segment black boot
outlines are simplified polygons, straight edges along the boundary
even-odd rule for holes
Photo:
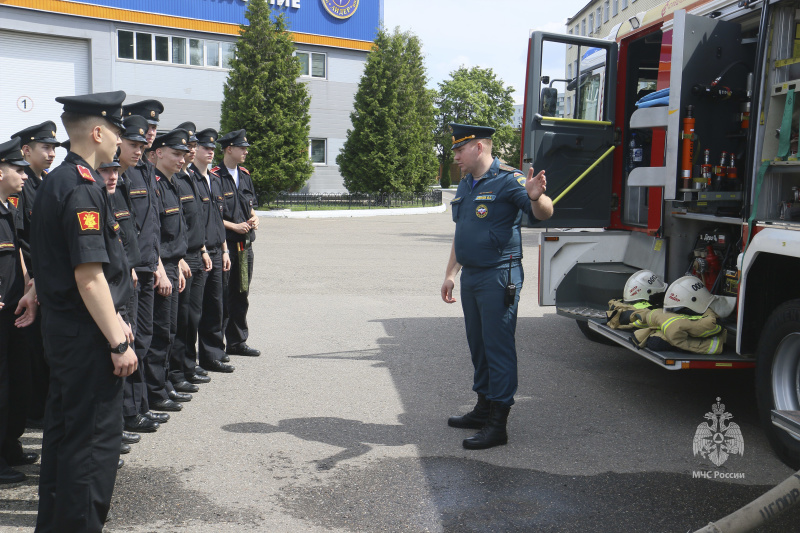
[[[470,429],[481,429],[485,424],[489,418],[490,412],[490,403],[485,395],[478,393],[478,400],[472,411],[462,416],[453,416],[448,419],[448,425],[452,427]]]
[[[474,450],[491,448],[495,446],[508,444],[508,436],[506,430],[507,419],[510,411],[510,407],[496,402],[491,402],[491,413],[488,420],[481,430],[473,436],[464,440],[462,444],[464,448]]]

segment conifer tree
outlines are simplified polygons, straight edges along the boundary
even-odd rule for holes
[[[435,126],[433,100],[434,93],[426,88],[427,78],[421,55],[421,44],[416,36],[396,30],[391,34],[382,28],[375,39],[373,49],[368,57],[355,99],[354,110],[351,114],[352,128],[348,130],[344,147],[336,160],[349,192],[390,193],[422,190],[435,181],[437,164],[434,149],[433,131]]]
[[[245,16],[250,24],[239,27],[241,32],[224,89],[221,118],[221,134],[243,128],[247,130],[247,139],[251,145],[246,163],[258,192],[269,200],[274,199],[280,191],[298,191],[312,174],[313,169],[308,152],[310,121],[309,107],[310,101],[306,85],[298,80],[300,73],[300,62],[293,54],[295,50],[283,16],[275,16],[265,0],[250,0]]]

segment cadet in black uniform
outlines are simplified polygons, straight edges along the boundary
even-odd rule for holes
[[[52,373],[46,410],[40,475],[37,532],[101,532],[108,512],[118,467],[122,428],[120,416],[123,378],[137,369],[136,355],[129,346],[117,310],[127,302],[132,288],[130,270],[119,235],[119,225],[114,218],[100,176],[94,169],[103,163],[112,161],[118,145],[124,92],[115,92],[56,98],[64,107],[63,121],[71,142],[71,150],[63,163],[44,180],[34,203],[31,234],[32,258],[38,297],[41,304],[45,350]]]
[[[159,286],[155,299],[153,317],[153,337],[147,357],[145,370],[150,408],[159,411],[179,411],[183,408],[178,402],[191,400],[191,395],[173,390],[168,380],[170,349],[174,341],[177,329],[178,295],[184,289],[185,279],[180,267],[187,250],[186,226],[183,218],[181,201],[174,174],[182,169],[187,151],[188,131],[178,129],[156,137],[151,148],[157,156],[156,177],[160,201],[161,241],[161,259],[170,287]]]
[[[222,327],[223,315],[223,272],[229,272],[231,264],[225,236],[225,230],[223,214],[224,204],[220,177],[208,169],[213,160],[215,144],[218,134],[215,129],[206,129],[197,133],[198,145],[195,160],[191,167],[195,173],[206,216],[206,248],[212,263],[212,269],[207,273],[203,295],[202,312],[199,328],[198,357],[203,369],[218,372],[233,372],[235,368],[222,360],[227,357],[224,350],[224,336]]]
[[[133,166],[130,160],[138,152],[152,143],[163,106],[155,100],[147,100],[123,107],[125,127],[120,148],[120,157],[122,168],[122,181],[130,199],[137,229],[140,260],[135,266],[137,281],[135,289],[135,312],[134,343],[141,370],[142,383],[136,376],[126,382],[123,408],[125,429],[134,432],[152,432],[157,430],[158,424],[168,421],[168,415],[150,412],[147,389],[145,382],[148,377],[145,359],[149,351],[153,333],[153,309],[156,285],[162,280],[159,257],[160,249],[160,204],[158,200],[154,166],[145,161],[143,155]]]
[[[170,351],[170,379],[176,391],[187,393],[197,392],[199,389],[195,383],[205,383],[210,381],[209,377],[195,374],[197,355],[196,344],[202,304],[206,270],[211,270],[211,261],[205,246],[205,222],[208,214],[197,188],[196,176],[190,166],[194,160],[197,146],[196,127],[194,123],[184,121],[177,129],[186,130],[189,136],[187,146],[189,150],[185,155],[183,168],[174,175],[174,183],[178,189],[182,206],[182,212],[186,226],[187,250],[184,260],[188,268],[183,272],[187,283],[178,298],[177,331],[174,343]]]
[[[463,441],[463,447],[470,449],[483,449],[507,443],[506,422],[517,386],[517,359],[514,339],[519,296],[523,280],[520,224],[522,211],[543,221],[553,215],[552,201],[544,194],[547,185],[543,170],[534,178],[532,168],[526,179],[521,172],[491,156],[493,128],[452,124],[454,160],[466,174],[461,181],[451,206],[456,229],[441,296],[446,303],[455,303],[452,293],[456,276],[461,269],[461,296],[468,341],[474,368],[473,389],[479,396],[474,410],[463,416],[451,417],[447,422],[452,427],[480,429],[477,434]]]
[[[23,188],[26,162],[20,149],[19,138],[0,145],[0,447],[3,452],[0,461],[0,483],[13,483],[25,480],[27,476],[11,467],[16,465],[31,464],[39,458],[36,453],[25,453],[22,449],[19,439],[24,431],[27,400],[30,390],[30,373],[26,336],[22,327],[32,324],[37,311],[35,289],[31,288],[26,293],[25,272],[16,225],[16,211],[9,199],[10,194],[19,194]],[[17,311],[25,313],[18,317]]]
[[[24,168],[27,175],[17,208],[22,224],[17,227],[24,259],[29,273],[31,269],[30,250],[30,238],[31,216],[34,200],[42,180],[55,159],[55,150],[60,144],[56,138],[56,125],[50,120],[14,133],[11,138],[18,137],[26,160],[30,165]],[[28,410],[29,419],[43,419],[49,379],[49,369],[45,361],[41,329],[41,315],[37,314],[36,322],[25,330],[28,340],[32,376],[31,385],[31,400]]]
[[[247,323],[249,284],[252,277],[254,256],[251,244],[255,239],[259,223],[258,218],[255,214],[256,196],[252,180],[248,171],[241,164],[246,160],[248,143],[246,137],[246,133],[244,129],[230,132],[217,140],[224,152],[222,165],[211,170],[220,174],[225,205],[225,219],[226,237],[231,260],[231,269],[228,276],[223,324],[226,342],[226,353],[233,355],[259,356],[261,351],[249,347],[246,342],[249,334]]]

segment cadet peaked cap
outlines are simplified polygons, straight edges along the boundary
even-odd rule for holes
[[[207,128],[196,133],[197,142],[201,146],[209,148],[215,148],[215,144],[218,138],[218,131],[212,128]]]
[[[70,112],[83,115],[100,116],[106,119],[116,126],[122,128],[122,109],[121,105],[127,95],[124,91],[115,91],[111,92],[95,93],[76,96],[64,96],[55,98],[56,101],[62,104],[65,112]]]
[[[122,138],[136,142],[147,143],[145,136],[149,126],[148,122],[142,117],[138,115],[133,115],[124,118],[123,122],[124,124],[124,129],[121,135]]]
[[[6,163],[18,166],[29,166],[29,163],[24,159],[24,155],[21,149],[20,139],[15,137],[15,138],[0,145],[0,163]]]
[[[123,110],[124,116],[138,115],[144,117],[149,124],[157,125],[159,122],[159,116],[164,110],[163,104],[157,100],[149,99],[123,106]]]
[[[219,138],[217,142],[224,148],[228,146],[247,147],[252,146],[247,142],[246,135],[246,131],[243,129],[240,130],[232,131]]]
[[[114,168],[121,167],[117,156],[115,156],[114,160],[111,162],[104,163],[99,166],[98,169],[109,168]]]
[[[452,145],[451,149],[455,149],[466,144],[472,140],[479,139],[489,139],[497,131],[493,128],[489,127],[451,123],[449,124],[452,134]]]
[[[187,121],[177,126],[176,129],[183,129],[187,131],[189,135],[188,142],[197,142],[196,134],[197,130],[196,126],[193,122]]]
[[[68,152],[70,152],[71,148],[71,143],[69,139],[68,140],[60,144],[60,146],[66,150]]]
[[[187,152],[189,151],[187,144],[189,137],[188,131],[184,129],[175,129],[167,133],[157,136],[153,142],[151,150],[155,150],[159,148],[166,147]]]
[[[60,146],[59,141],[55,138],[57,129],[55,123],[51,121],[46,121],[38,125],[29,127],[11,135],[11,138],[19,137],[22,145],[30,144],[32,142],[37,142],[51,144],[56,146]]]

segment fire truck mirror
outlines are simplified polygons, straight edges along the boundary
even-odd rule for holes
[[[542,116],[555,116],[557,112],[558,100],[558,92],[556,88],[548,87],[542,88],[540,106],[541,107],[540,112]]]

